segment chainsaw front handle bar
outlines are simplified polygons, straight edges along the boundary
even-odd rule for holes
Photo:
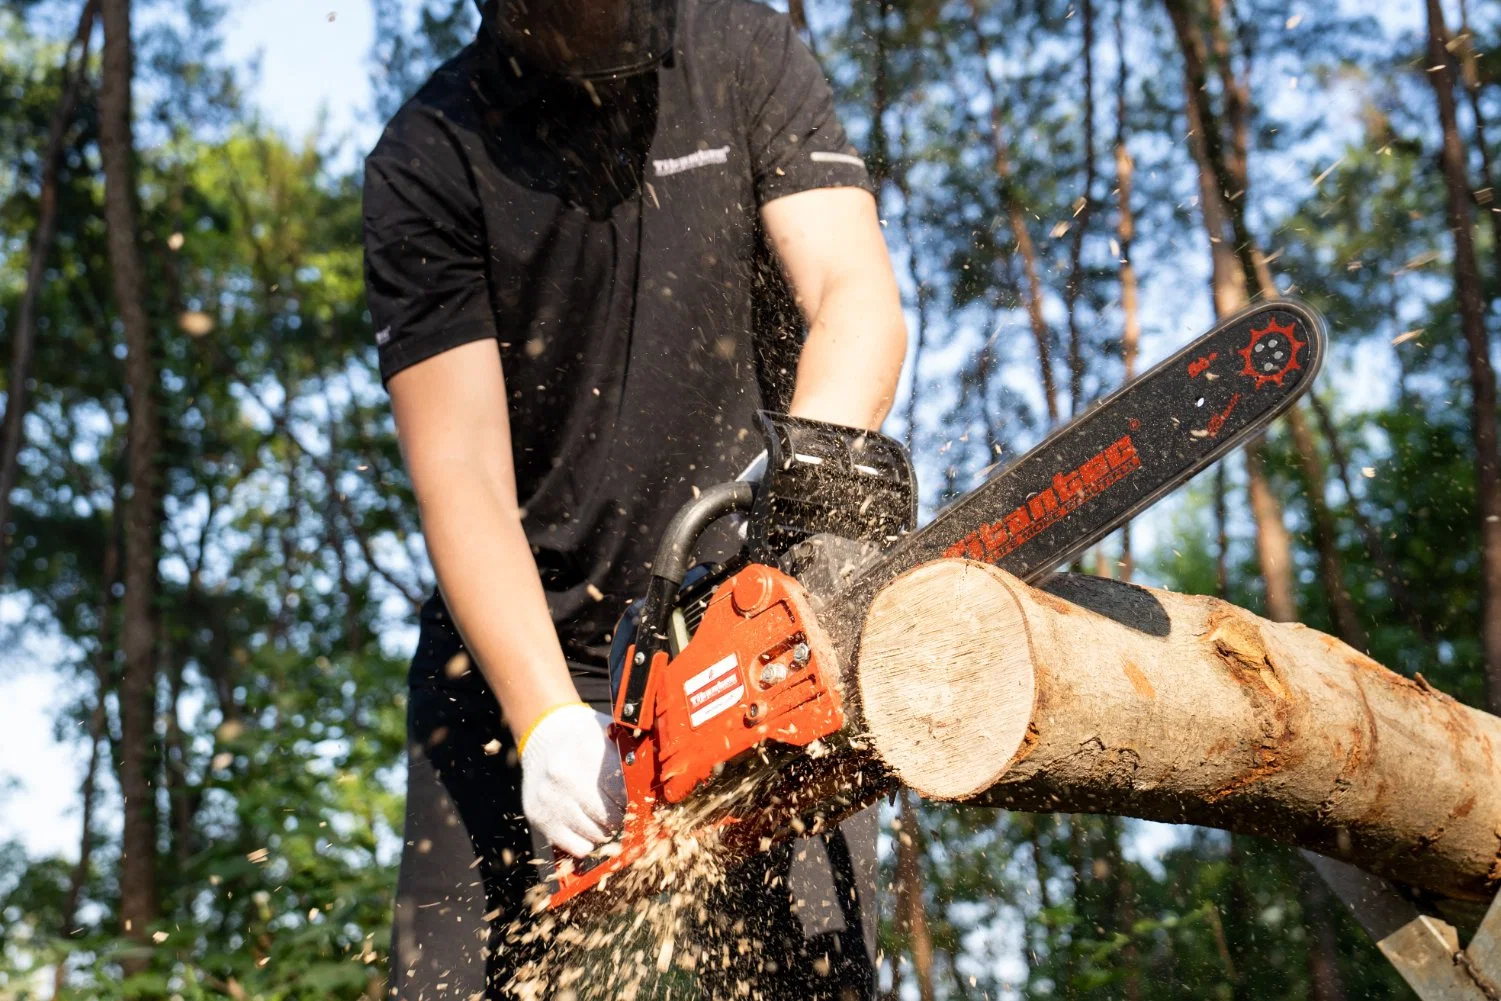
[[[653,577],[669,581],[675,589],[680,586],[690,566],[696,545],[709,525],[729,514],[749,512],[755,501],[755,484],[745,481],[734,481],[703,490],[698,497],[681,507],[666,529],[652,568]]]
[[[697,543],[710,525],[729,514],[750,512],[756,497],[755,484],[735,480],[704,490],[697,497],[680,508],[667,527],[652,567],[652,575],[643,604],[634,655],[627,667],[626,684],[616,707],[621,720],[631,724],[638,722],[654,656],[667,648],[672,616],[679,590],[689,569]]]

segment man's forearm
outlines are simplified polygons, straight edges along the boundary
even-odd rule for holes
[[[517,511],[505,511],[502,499],[479,477],[467,483],[450,487],[442,504],[423,505],[424,531],[446,603],[468,650],[500,703],[506,719],[519,740],[542,715],[555,706],[578,700],[549,612],[544,590]]]
[[[846,281],[825,289],[812,320],[800,361],[791,410],[793,415],[854,427],[878,429],[891,409],[907,347],[907,331],[894,283]]]

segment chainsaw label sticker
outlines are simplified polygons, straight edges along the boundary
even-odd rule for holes
[[[690,725],[695,728],[735,706],[742,698],[745,690],[737,670],[738,659],[736,654],[732,653],[690,678],[683,684],[690,711]]]
[[[1054,474],[1051,484],[1000,520],[983,526],[946,549],[943,554],[946,558],[966,558],[986,562],[997,562],[1023,545],[1141,467],[1141,461],[1130,435],[1126,435],[1072,471]]]

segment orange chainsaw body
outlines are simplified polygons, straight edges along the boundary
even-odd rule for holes
[[[730,764],[769,742],[803,748],[842,729],[845,721],[834,648],[816,619],[805,590],[794,578],[772,567],[753,563],[718,585],[690,642],[675,658],[659,651],[650,665],[636,665],[628,670],[651,670],[635,724],[624,720],[625,683],[615,706],[613,736],[620,753],[628,802],[622,834],[610,853],[560,867],[551,907],[563,904],[632,865],[660,838],[667,837],[659,813],[668,805],[681,803]],[[735,824],[734,817],[716,818],[714,824]],[[634,663],[636,650],[632,647],[626,663]]]

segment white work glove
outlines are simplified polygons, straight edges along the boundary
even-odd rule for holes
[[[611,718],[579,702],[550,709],[521,740],[522,809],[531,827],[553,846],[579,859],[610,840],[621,827],[626,797],[619,753],[606,734]]]

